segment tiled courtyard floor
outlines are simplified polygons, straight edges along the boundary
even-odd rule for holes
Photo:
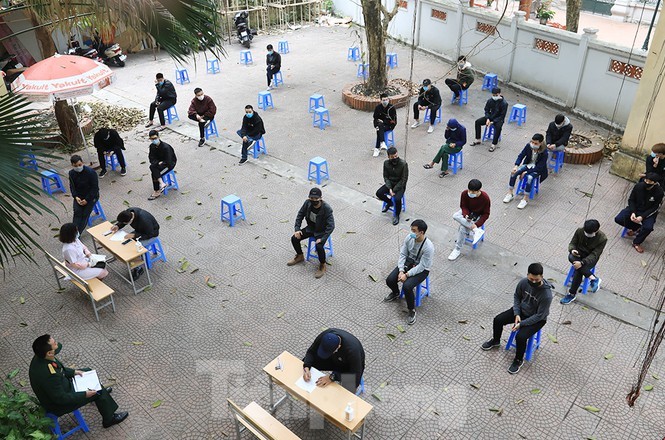
[[[58,294],[51,270],[38,254],[39,267],[14,266],[4,274],[0,299],[0,372],[21,368],[20,378],[26,379],[32,339],[48,331],[65,345],[60,357],[67,364],[97,367],[103,379],[115,384],[113,395],[130,416],[125,423],[104,431],[94,406],[83,409],[92,431],[77,438],[114,439],[222,439],[236,436],[225,405],[227,396],[244,405],[253,400],[267,407],[269,386],[261,368],[285,349],[300,357],[323,327],[341,327],[358,336],[367,351],[366,398],[374,407],[365,430],[367,439],[661,439],[665,434],[665,395],[657,377],[665,377],[663,357],[657,357],[647,378],[654,389],[641,395],[633,409],[624,400],[638,372],[648,332],[601,312],[607,303],[623,303],[646,316],[656,300],[663,234],[658,228],[647,241],[645,254],[637,256],[611,219],[624,205],[631,183],[608,174],[609,162],[591,167],[569,165],[543,183],[540,194],[522,211],[501,203],[512,161],[533,132],[542,132],[557,111],[505,88],[508,103],[523,102],[530,108],[526,126],[506,125],[500,150],[489,154],[487,146],[465,147],[465,168],[457,175],[439,179],[436,172],[422,169],[442,140],[442,126],[429,136],[424,129],[409,130],[406,149],[405,109],[400,109],[396,139],[400,155],[409,161],[408,208],[399,227],[392,226],[372,193],[380,186],[382,159],[371,158],[373,135],[370,115],[348,109],[340,100],[341,87],[355,79],[356,66],[345,60],[346,49],[353,41],[349,30],[312,28],[286,35],[292,51],[282,57],[285,86],[273,91],[276,109],[260,113],[266,123],[268,155],[239,168],[237,136],[245,103],[255,104],[256,93],[265,86],[263,47],[282,38],[261,36],[255,39],[253,67],[238,65],[239,46],[230,46],[220,75],[205,75],[204,61],[189,69],[192,83],[178,88],[180,121],[162,133],[162,139],[176,148],[179,190],[148,203],[151,188],[147,166],[147,131],[141,127],[125,134],[129,174],[123,178],[112,172],[100,182],[102,203],[111,218],[128,204],[149,209],[161,224],[160,236],[169,260],[153,268],[154,288],[137,296],[113,273],[107,283],[115,289],[116,314],[104,310],[96,323],[88,300],[72,287]],[[597,270],[604,282],[600,292],[564,308],[554,301],[540,350],[516,377],[506,373],[513,353],[480,351],[480,344],[488,339],[493,315],[511,306],[514,287],[530,262],[542,261],[559,294],[567,267],[566,246],[575,228],[583,222],[588,207],[610,239]],[[318,154],[328,159],[333,181],[322,189],[335,214],[334,255],[325,278],[315,280],[313,262],[287,269],[293,220],[311,185],[305,179],[307,161]],[[383,279],[394,266],[409,223],[417,217],[428,222],[436,253],[432,275],[433,295],[422,302],[417,323],[401,333],[396,326],[405,324],[404,306],[380,302],[387,291]],[[494,202],[485,243],[452,263],[447,260],[456,233],[451,217],[459,204],[459,195],[470,178],[479,178]],[[109,102],[146,107],[153,96],[153,75],[160,70],[172,80],[174,64],[164,53],[132,55],[113,86],[95,96]],[[184,118],[193,88],[199,86],[216,100],[221,138],[197,149],[197,128]],[[303,439],[343,438],[337,428],[310,418],[302,403],[294,401],[292,413],[282,407],[276,416]],[[63,205],[49,202],[60,218],[34,217],[44,248],[57,254],[60,246],[50,229],[71,218],[71,198],[59,195]],[[470,90],[468,107],[444,105],[444,119],[455,117],[471,131],[489,93],[480,91],[479,78]],[[248,219],[232,228],[219,222],[219,200],[230,193],[242,197]],[[333,124],[324,131],[313,128],[305,105],[310,94],[323,93]],[[428,55],[415,53],[414,80],[442,77],[450,66]],[[401,66],[389,75],[408,79],[408,49],[391,42],[388,50],[398,52]],[[577,132],[595,128],[572,117]],[[192,264],[186,273],[177,273],[182,257]],[[450,98],[439,78],[444,103]],[[214,290],[205,284],[208,275],[217,286]],[[597,414],[583,410],[587,405],[598,407]],[[53,165],[66,172],[66,160]]]

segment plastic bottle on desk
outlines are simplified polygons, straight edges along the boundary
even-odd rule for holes
[[[345,410],[345,418],[347,422],[349,422],[353,421],[355,414],[354,415],[353,403],[349,402],[346,407]]]
[[[143,246],[137,238],[136,243],[136,248],[137,252],[141,252],[143,250]]]

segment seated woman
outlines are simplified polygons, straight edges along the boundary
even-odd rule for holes
[[[503,203],[510,203],[514,198],[514,189],[517,179],[526,179],[526,183],[523,198],[517,206],[518,210],[526,207],[528,197],[536,178],[538,177],[542,183],[548,176],[547,161],[547,154],[546,145],[542,134],[536,133],[518,156],[513,167],[509,181],[509,191],[503,199]]]
[[[103,279],[108,275],[108,271],[104,268],[97,268],[91,267],[91,263],[89,259],[91,253],[85,245],[79,239],[78,229],[74,223],[67,223],[61,226],[59,234],[59,240],[63,243],[62,252],[65,263],[67,267],[80,277],[85,280],[96,278]]]

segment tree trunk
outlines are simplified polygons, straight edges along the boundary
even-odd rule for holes
[[[367,84],[367,92],[378,93],[383,92],[387,84],[385,39],[381,17],[381,4],[379,0],[361,0],[362,6],[369,57],[369,76]]]
[[[582,0],[566,0],[566,30],[574,33],[578,33],[579,20]]]
[[[75,114],[72,108],[66,100],[55,101],[55,116],[65,142],[78,148],[82,148],[84,144]]]
[[[50,27],[40,27],[35,29],[35,34],[41,53],[43,59],[53,56],[57,51],[53,40],[50,33]],[[33,27],[38,26],[41,24],[37,16],[33,11],[29,11],[28,14]]]

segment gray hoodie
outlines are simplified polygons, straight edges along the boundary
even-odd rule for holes
[[[518,283],[515,290],[513,310],[515,315],[520,315],[521,319],[521,326],[525,326],[532,325],[547,318],[552,300],[551,286],[544,278],[540,287],[532,287],[529,283],[527,278],[523,278]]]

